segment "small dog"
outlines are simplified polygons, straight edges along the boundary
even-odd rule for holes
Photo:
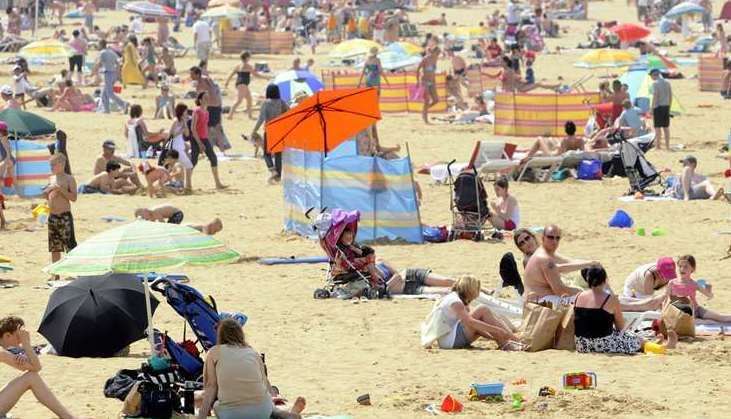
[[[259,149],[264,149],[264,140],[262,136],[256,133],[250,138],[243,134],[241,135],[242,139],[248,142],[251,142],[254,147],[254,158],[257,158],[259,153]]]

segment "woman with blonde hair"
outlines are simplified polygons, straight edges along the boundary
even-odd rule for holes
[[[456,349],[467,348],[476,340],[481,337],[496,341],[500,349],[510,351],[521,350],[521,346],[510,325],[500,319],[486,305],[479,305],[472,309],[468,305],[480,296],[481,282],[472,276],[464,276],[459,278],[453,286],[451,292],[442,298],[436,305],[422,332],[422,344],[429,347],[435,340],[441,349]],[[437,330],[427,330],[433,328]]]
[[[206,419],[213,408],[218,419],[259,419],[274,416],[280,418],[300,418],[305,406],[305,399],[299,396],[289,412],[274,408],[272,398],[277,396],[270,384],[266,375],[266,369],[260,354],[246,343],[242,327],[234,319],[224,319],[219,322],[217,330],[217,344],[209,351],[205,361],[204,372],[204,390],[202,404],[198,415],[198,419]]]

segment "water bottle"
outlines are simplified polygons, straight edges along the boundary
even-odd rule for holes
[[[195,382],[191,381],[186,381],[184,390],[183,395],[183,413],[191,414],[195,414],[195,402],[194,398]]]
[[[707,287],[708,286],[708,282],[704,279],[700,279],[696,281],[696,282],[699,288],[703,289]]]

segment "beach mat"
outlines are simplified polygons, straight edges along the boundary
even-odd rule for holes
[[[636,202],[659,201],[679,201],[676,199],[671,197],[661,196],[647,196],[642,199],[637,199],[633,196],[629,195],[630,196],[623,196],[618,198],[619,201],[624,202]]]
[[[310,264],[325,263],[329,262],[329,258],[325,256],[296,257],[293,256],[289,257],[282,257],[260,258],[258,261],[259,264],[271,266],[272,265],[304,264]]]

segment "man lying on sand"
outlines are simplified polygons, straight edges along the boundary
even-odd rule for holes
[[[600,264],[595,261],[572,260],[559,255],[557,251],[561,238],[561,231],[557,225],[548,225],[544,230],[542,244],[528,260],[525,270],[525,300],[538,303],[549,302],[555,305],[560,305],[563,296],[574,296],[583,290],[582,289],[566,286],[561,279],[561,274],[588,268]]]
[[[110,161],[115,161],[122,167],[119,172],[118,177],[126,179],[139,188],[143,187],[137,174],[129,161],[115,154],[116,147],[114,141],[110,140],[105,140],[102,145],[102,152],[96,160],[95,162],[93,171],[95,176],[106,171],[106,163]]]
[[[164,222],[174,224],[181,224],[185,214],[179,209],[169,204],[162,204],[149,208],[139,208],[135,210],[135,217],[140,218],[144,220],[158,222]],[[209,235],[214,235],[223,229],[222,221],[216,217],[212,221],[205,225],[191,224],[187,224],[187,226],[199,231],[204,234]]]
[[[96,175],[84,184],[79,185],[78,192],[84,194],[92,194],[96,193],[107,194],[133,194],[139,189],[125,178],[120,176],[120,164],[115,161],[108,161],[106,165],[105,171]]]

